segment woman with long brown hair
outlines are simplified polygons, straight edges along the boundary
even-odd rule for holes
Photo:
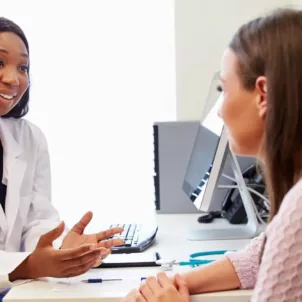
[[[177,275],[173,283],[164,273],[159,274],[157,279],[150,277],[138,290],[127,297],[125,301],[189,301],[189,294],[241,288],[255,288],[252,301],[302,301],[302,133],[302,11],[287,9],[280,9],[267,16],[255,19],[242,26],[235,34],[223,56],[221,66],[221,84],[219,88],[222,92],[224,100],[219,112],[229,133],[230,149],[237,154],[257,157],[263,164],[271,203],[270,222],[265,232],[253,240],[247,248],[239,252],[227,254],[225,258],[209,265],[191,271],[181,278]]]

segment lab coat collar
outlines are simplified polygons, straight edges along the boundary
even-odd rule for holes
[[[12,133],[12,129],[10,129],[9,124],[11,121],[1,118],[0,119],[0,134],[1,140],[3,147],[3,175],[2,182],[7,185],[6,202],[6,207],[5,211],[6,221],[9,226],[8,238],[12,232],[16,219],[19,207],[20,201],[20,191],[23,179],[26,169],[27,163],[19,157],[23,154],[23,149],[18,143],[14,137]],[[0,220],[2,227],[6,228],[6,224],[3,215],[0,218]]]
[[[12,132],[7,123],[9,121],[4,118],[0,118],[0,135],[4,151],[5,154],[10,157],[15,158],[19,156],[19,155],[23,153],[23,149],[22,148],[16,141],[11,132]]]

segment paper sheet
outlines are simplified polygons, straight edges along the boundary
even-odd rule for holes
[[[97,287],[100,291],[111,292],[119,292],[123,293],[128,292],[140,285],[142,277],[155,276],[161,270],[158,268],[152,267],[154,268],[139,268],[133,269],[129,268],[121,269],[95,269],[91,270],[86,274],[82,276],[74,278],[59,279],[52,291],[59,292],[77,292],[86,293],[94,291],[94,293]],[[82,280],[93,279],[97,278],[110,279],[117,278],[124,279],[121,281],[105,281],[102,283],[91,284],[83,283]],[[168,272],[168,275],[171,276],[175,274],[174,272]]]
[[[130,263],[149,262],[154,262],[155,260],[155,253],[153,252],[145,252],[143,253],[116,254],[111,254],[102,262],[107,263]]]
[[[75,282],[67,282],[57,283],[53,290],[55,292],[70,292],[74,293],[77,292],[82,294],[87,293],[89,294],[99,292],[97,291],[102,291],[102,293],[114,293],[118,292],[122,293],[126,293],[139,286],[141,280],[133,279],[126,279],[121,281],[106,281],[102,283],[98,283],[92,284],[80,282],[81,281]]]

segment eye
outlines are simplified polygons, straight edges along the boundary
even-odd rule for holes
[[[3,60],[0,60],[0,67],[3,67],[4,65],[4,64]]]
[[[223,92],[222,86],[220,85],[218,85],[217,88],[216,88],[218,92]]]
[[[29,67],[26,65],[21,65],[20,68],[21,71],[24,72],[28,72]]]

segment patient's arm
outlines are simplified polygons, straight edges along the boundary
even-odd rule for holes
[[[262,234],[258,237],[254,238],[248,246],[241,251],[229,253],[222,259],[205,266],[202,266],[183,275],[188,286],[190,294],[228,290],[240,288],[245,289],[254,287],[257,279],[262,251],[265,238],[265,234]]]
[[[189,289],[190,294],[194,294],[208,292],[227,290],[239,288],[241,286],[240,281],[234,267],[231,262],[228,258],[224,258],[224,259],[216,261],[210,264],[193,270],[188,273],[184,274],[183,276]]]

